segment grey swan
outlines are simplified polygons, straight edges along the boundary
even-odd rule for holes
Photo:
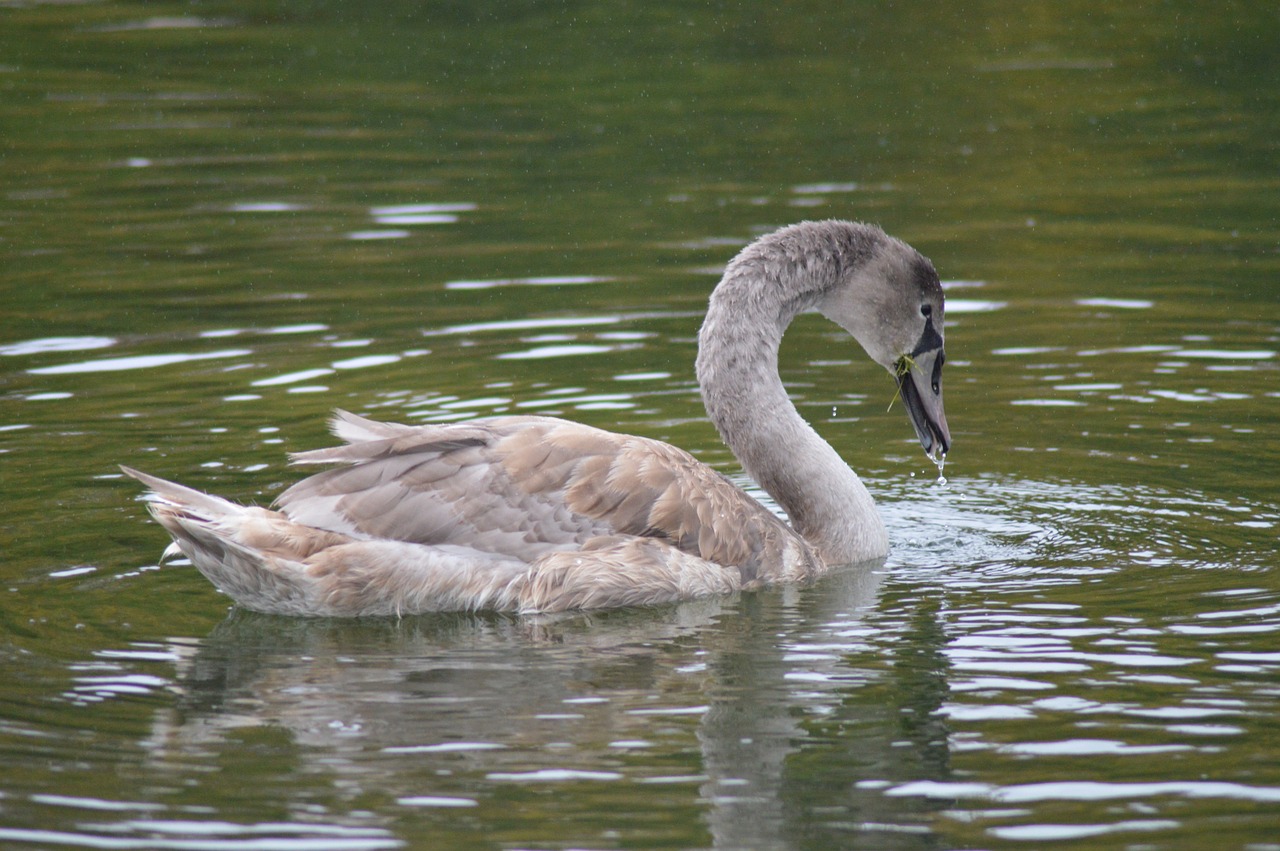
[[[881,558],[888,552],[888,535],[867,488],[833,448],[804,421],[788,397],[776,366],[782,334],[797,314],[814,308],[849,332],[875,362],[889,369],[923,450],[937,462],[951,448],[942,395],[944,295],[934,265],[916,250],[869,224],[822,220],[786,226],[749,244],[728,265],[713,292],[698,339],[696,373],[708,416],[748,473],[787,512],[788,525],[715,470],[670,444],[549,417],[511,416],[418,426],[377,422],[339,411],[331,429],[346,445],[293,454],[293,463],[338,465],[296,483],[277,499],[277,510],[239,505],[126,467],[122,470],[148,487],[148,510],[174,539],[165,556],[182,552],[217,587],[246,609],[287,615],[345,617],[470,610],[545,612],[657,604],[813,579],[835,566]]]

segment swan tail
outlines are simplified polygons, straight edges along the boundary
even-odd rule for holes
[[[461,547],[424,545],[386,540],[366,540],[297,523],[282,512],[242,505],[126,467],[124,472],[149,487],[148,510],[174,540],[165,554],[181,552],[218,588],[246,609],[273,614],[340,617],[414,614],[429,611],[489,610],[514,611],[529,570],[523,561]]]
[[[144,498],[152,504],[183,505],[211,516],[222,516],[242,509],[242,507],[223,499],[186,486],[151,475],[127,466],[121,465],[122,472],[147,486],[149,490]]]
[[[345,536],[300,526],[278,512],[239,504],[123,466],[121,470],[150,488],[146,498],[151,515],[174,538],[164,557],[182,553],[219,589],[252,610],[288,614],[308,614],[313,607],[317,584],[307,571],[306,560],[320,550],[346,540]]]

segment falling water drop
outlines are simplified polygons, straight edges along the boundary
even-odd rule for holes
[[[944,487],[949,483],[943,473],[946,458],[945,453],[940,453],[933,459],[938,471],[938,477],[936,481],[937,486]]]

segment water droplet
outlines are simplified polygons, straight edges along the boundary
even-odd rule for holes
[[[949,482],[943,474],[946,458],[945,453],[940,453],[933,459],[938,471],[938,476],[936,483],[938,487],[945,487]]]

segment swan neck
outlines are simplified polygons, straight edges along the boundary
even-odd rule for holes
[[[698,377],[707,414],[748,474],[786,511],[795,529],[827,564],[840,564],[882,556],[887,550],[887,537],[868,490],[833,448],[803,419],[789,397],[778,373],[778,354],[784,331],[797,314],[816,305],[831,283],[812,273],[797,277],[768,264],[732,263],[713,295],[699,338]]]

